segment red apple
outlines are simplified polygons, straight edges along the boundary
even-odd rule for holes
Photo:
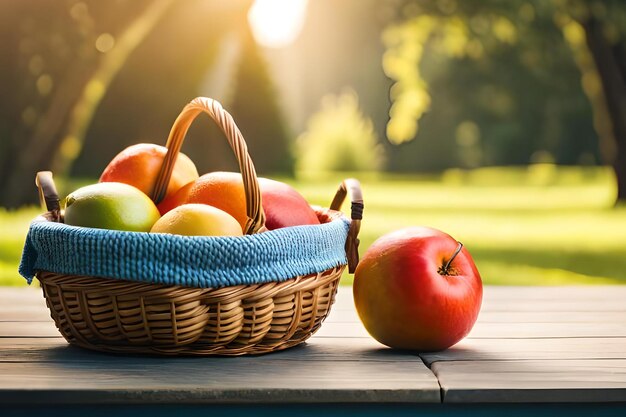
[[[414,227],[393,232],[378,239],[366,252],[356,270],[353,288],[356,309],[363,324],[372,337],[389,347],[418,351],[434,351],[443,350],[455,344],[468,334],[476,321],[482,301],[482,284],[480,275],[467,249],[449,235],[438,230],[424,227]]]
[[[300,225],[310,225],[319,224],[319,220],[315,212],[301,194],[287,184],[281,182],[263,178],[258,179],[262,197],[262,204],[266,218],[266,224],[267,229],[272,230],[285,227]]]

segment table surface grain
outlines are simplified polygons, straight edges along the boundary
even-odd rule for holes
[[[626,402],[626,287],[486,287],[483,305],[477,324],[467,338],[444,352],[417,354],[393,351],[379,344],[366,333],[355,312],[349,286],[340,288],[333,310],[320,330],[305,345],[284,351],[257,357],[217,358],[171,358],[109,355],[69,346],[61,337],[50,318],[39,288],[0,288],[0,404],[23,404],[182,403],[419,403],[531,403]]]

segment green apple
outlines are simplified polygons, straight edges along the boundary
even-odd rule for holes
[[[83,187],[71,193],[65,200],[65,207],[64,220],[66,224],[78,226],[105,229],[142,232],[149,232],[154,223],[160,218],[160,214],[156,206],[148,196],[133,186],[121,183],[109,182],[95,184]]]

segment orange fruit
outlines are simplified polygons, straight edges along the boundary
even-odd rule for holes
[[[127,147],[115,156],[104,170],[100,178],[99,182],[122,182],[133,186],[150,196],[167,150],[166,147],[148,143],[141,143]],[[179,152],[166,193],[166,197],[171,195],[184,185],[198,178],[198,173],[193,161],[183,153]]]
[[[67,196],[65,200],[65,206],[64,219],[65,223],[70,225],[105,229],[144,232],[148,232],[160,216],[157,208],[150,198],[138,189],[127,184],[110,182],[111,183],[99,183],[80,188]]]
[[[209,205],[203,204],[184,204],[173,209],[167,213],[155,223],[150,231],[153,233],[165,233],[192,236],[243,236],[241,225],[233,217],[224,211]]]
[[[211,205],[228,213],[238,221],[242,229],[245,227],[247,221],[245,193],[241,174],[230,172],[214,172],[203,175],[193,182],[188,184],[180,189],[171,196],[163,200],[158,206],[161,213],[164,214],[175,208],[184,204],[194,203]]]

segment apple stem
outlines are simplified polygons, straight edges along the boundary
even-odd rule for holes
[[[460,242],[456,242],[458,243],[458,245],[455,251],[451,257],[448,261],[443,268],[443,270],[444,274],[448,275],[448,270],[451,264],[462,249],[463,248],[463,244]]]

